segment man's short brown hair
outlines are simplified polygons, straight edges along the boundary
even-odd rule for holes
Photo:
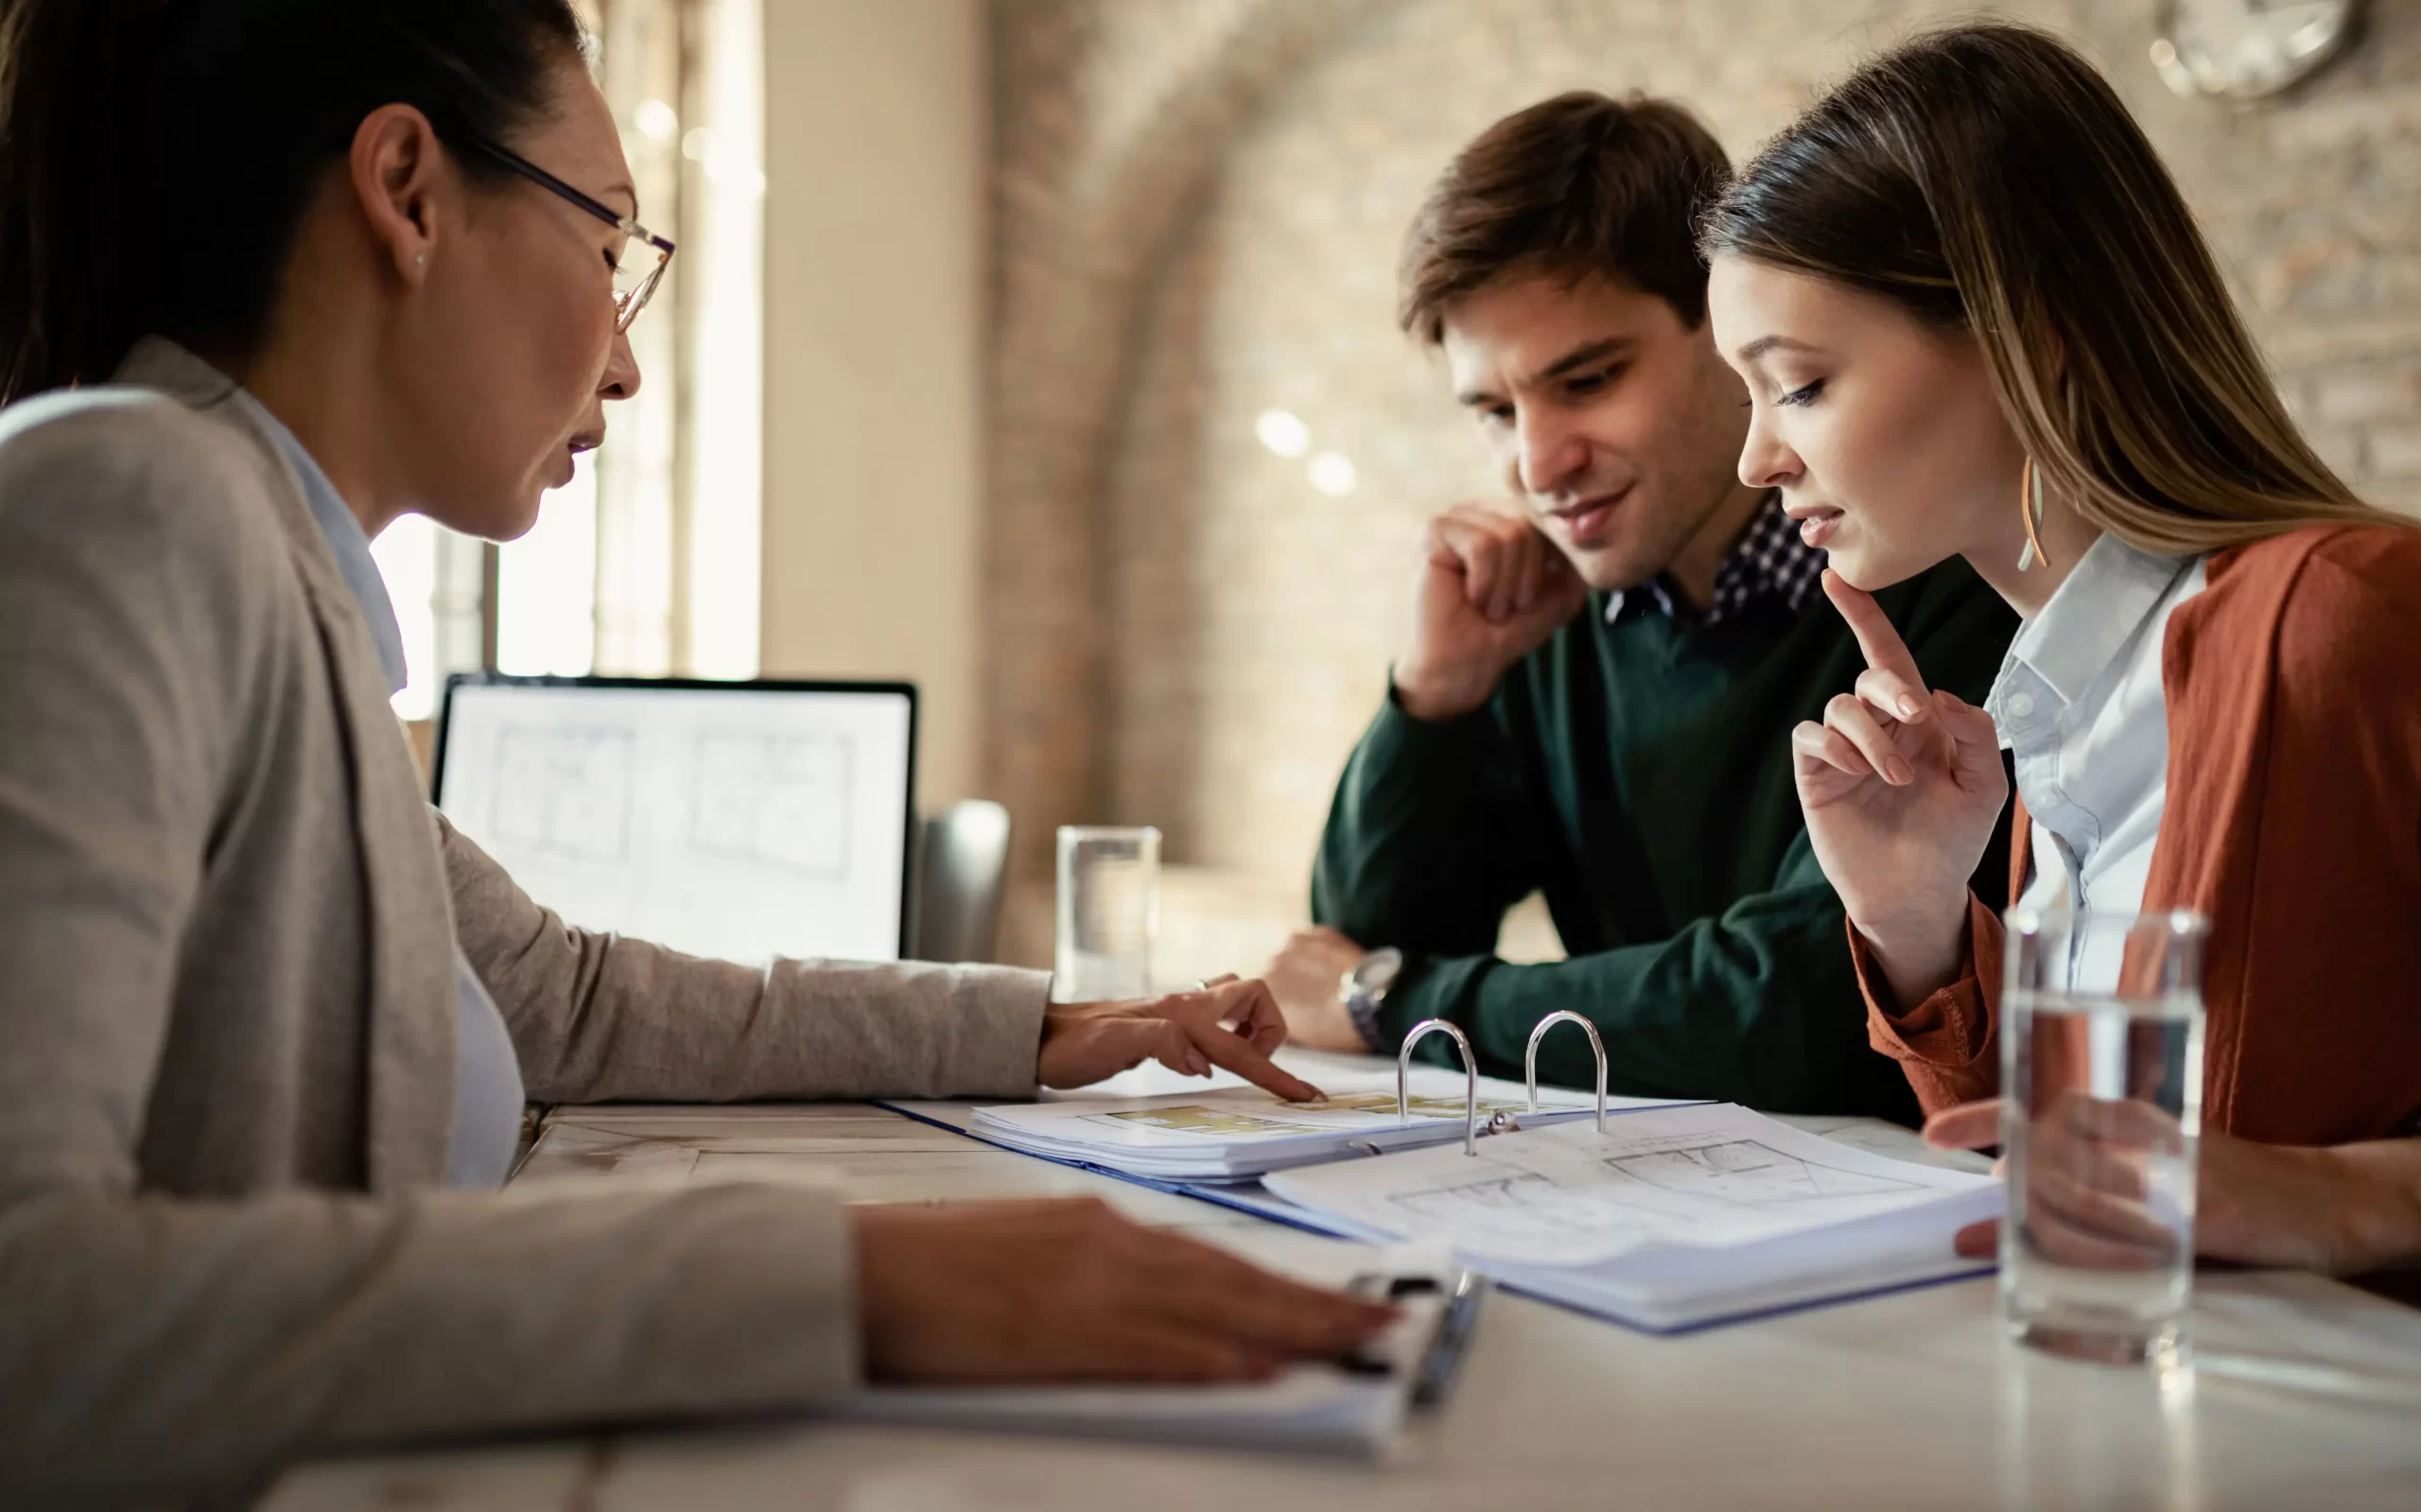
[[[1636,95],[1620,101],[1591,92],[1572,91],[1499,120],[1460,152],[1434,185],[1408,231],[1402,260],[1400,319],[1403,328],[1433,346],[1441,340],[1448,312],[1456,302],[1510,275],[1541,274],[1576,281],[1594,275],[1615,278],[1666,301],[1692,329],[1705,318],[1707,266],[1695,243],[1698,212],[1731,176],[1721,145],[1689,111],[1675,103]]]

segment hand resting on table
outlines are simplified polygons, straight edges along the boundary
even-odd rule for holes
[[[869,1381],[942,1382],[1124,1381],[1206,1382],[1263,1380],[1293,1362],[1342,1357],[1380,1332],[1395,1315],[1391,1309],[1279,1277],[1214,1247],[1136,1225],[1095,1198],[1031,1202],[862,1208],[856,1218],[862,1357]]]

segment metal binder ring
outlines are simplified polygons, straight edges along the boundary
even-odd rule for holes
[[[1463,1032],[1447,1020],[1433,1018],[1415,1025],[1406,1036],[1399,1052],[1399,1120],[1408,1124],[1410,1121],[1408,1085],[1408,1069],[1412,1053],[1418,1042],[1431,1032],[1443,1032],[1452,1038],[1459,1050],[1467,1077],[1466,1156],[1476,1156],[1475,1142],[1478,1131],[1476,1069],[1471,1046]]]
[[[1606,1130],[1608,1059],[1598,1030],[1591,1020],[1573,1011],[1559,1011],[1541,1019],[1531,1034],[1525,1054],[1525,1072],[1529,1112],[1539,1112],[1537,1055],[1541,1040],[1550,1029],[1559,1022],[1569,1022],[1578,1025],[1587,1035],[1595,1058],[1596,1083],[1595,1121],[1597,1133],[1603,1135]]]

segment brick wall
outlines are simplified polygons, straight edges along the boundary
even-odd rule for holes
[[[1414,530],[1435,510],[1492,484],[1434,365],[1394,330],[1392,272],[1401,231],[1426,182],[1459,145],[1496,117],[1562,88],[1642,89],[1688,100],[1739,157],[1853,60],[1917,25],[1976,8],[1904,0],[1010,0],[996,9],[999,258],[988,628],[989,777],[1023,823],[1025,886],[1010,925],[1018,953],[1036,958],[1047,890],[1037,867],[1050,825],[1077,819],[1160,824],[1172,861],[1200,869],[1188,893],[1228,955],[1298,912],[1309,855],[1338,766],[1377,702],[1402,623]],[[2172,98],[2148,67],[2149,0],[2074,0],[1994,8],[2066,30],[2107,66],[2202,213],[2291,403],[2329,459],[2383,502],[2421,508],[2421,4],[2384,0],[2360,50],[2293,98],[2247,110]],[[1253,438],[1256,415],[1283,408],[1354,468],[1353,490],[1333,497]]]

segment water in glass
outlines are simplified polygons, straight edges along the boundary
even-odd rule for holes
[[[1152,947],[1157,929],[1159,831],[1154,827],[1061,826],[1057,832],[1057,895],[1054,997],[1058,1001],[1102,1001],[1141,997],[1149,994]]]
[[[2191,1289],[2197,1156],[2203,1084],[2202,918],[2183,913],[2119,915],[2017,911],[2009,915],[2002,1128],[2008,1195],[1999,1259],[2002,1315],[2019,1341],[2054,1353],[2112,1363],[2174,1364],[2184,1360]]]

